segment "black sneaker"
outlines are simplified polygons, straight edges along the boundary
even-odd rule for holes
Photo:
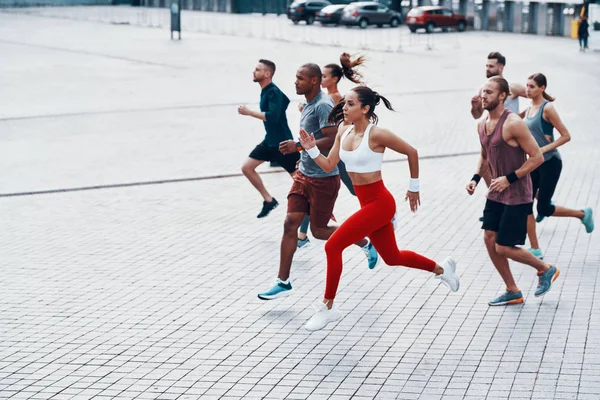
[[[263,206],[261,211],[257,216],[257,218],[263,218],[267,216],[270,212],[278,206],[278,202],[274,197],[271,202],[269,202],[263,201]]]

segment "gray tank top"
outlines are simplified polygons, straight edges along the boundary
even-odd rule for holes
[[[532,135],[540,148],[547,145],[553,141],[553,134],[554,126],[549,122],[543,119],[543,110],[548,101],[545,101],[540,107],[537,113],[533,117],[529,118],[530,108],[527,109],[524,121],[528,127]],[[544,161],[547,161],[554,157],[561,159],[560,154],[556,148],[554,150],[544,153]],[[550,136],[551,138],[551,142],[545,137]]]
[[[487,159],[493,179],[504,176],[519,169],[527,160],[526,154],[520,146],[512,147],[503,139],[502,134],[504,123],[512,111],[505,109],[494,130],[490,135],[486,134],[486,122],[489,116],[480,124],[479,130],[480,142],[487,154]],[[515,205],[532,203],[532,183],[530,175],[528,175],[511,184],[504,192],[493,191],[489,191],[487,195],[487,199],[507,205]]]
[[[518,114],[519,112],[519,96],[517,96],[513,98],[509,96],[505,101],[504,104],[505,109],[511,110],[510,111]]]

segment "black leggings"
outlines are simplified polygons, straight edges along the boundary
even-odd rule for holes
[[[562,169],[562,161],[556,157],[552,157],[541,165],[535,170],[531,174],[533,189],[533,197],[535,200],[536,192],[538,193],[537,206],[538,215],[548,217],[554,214],[556,208],[551,203]]]

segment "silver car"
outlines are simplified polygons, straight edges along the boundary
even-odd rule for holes
[[[376,25],[380,27],[384,25],[389,25],[392,27],[396,27],[401,24],[402,16],[399,12],[391,10],[386,6],[376,2],[370,1],[368,2],[360,2],[352,3],[345,8],[341,16],[340,24],[347,25],[356,25],[363,29],[367,28],[370,25]]]

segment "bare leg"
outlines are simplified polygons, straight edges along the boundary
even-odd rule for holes
[[[510,259],[517,262],[528,265],[534,268],[539,272],[543,272],[547,271],[550,267],[550,265],[543,262],[537,258],[532,254],[528,251],[522,248],[514,246],[503,246],[496,244],[496,252],[501,255]]]
[[[497,233],[492,231],[484,231],[484,241],[491,260],[501,277],[505,283],[507,290],[518,293],[519,289],[514,280],[514,278],[510,269],[508,259],[507,257],[499,254],[496,250],[496,243]]]
[[[289,213],[286,215],[286,219],[284,223],[284,232],[282,238],[281,245],[280,264],[278,278],[281,280],[285,281],[289,278],[290,274],[293,257],[297,247],[297,232],[303,219],[306,214],[304,213],[299,212],[295,213]]]
[[[242,172],[250,182],[259,192],[263,198],[265,202],[270,202],[274,199],[272,197],[266,189],[259,174],[256,172],[256,168],[264,162],[264,161],[248,158],[242,167]]]
[[[561,206],[555,206],[555,210],[553,214],[550,216],[555,217],[574,217],[580,219],[580,220],[584,218],[584,214],[583,210],[579,210],[571,209]]]
[[[528,215],[527,224],[527,233],[531,247],[531,248],[535,249],[539,249],[539,243],[537,238],[536,225],[535,219],[532,213]]]

